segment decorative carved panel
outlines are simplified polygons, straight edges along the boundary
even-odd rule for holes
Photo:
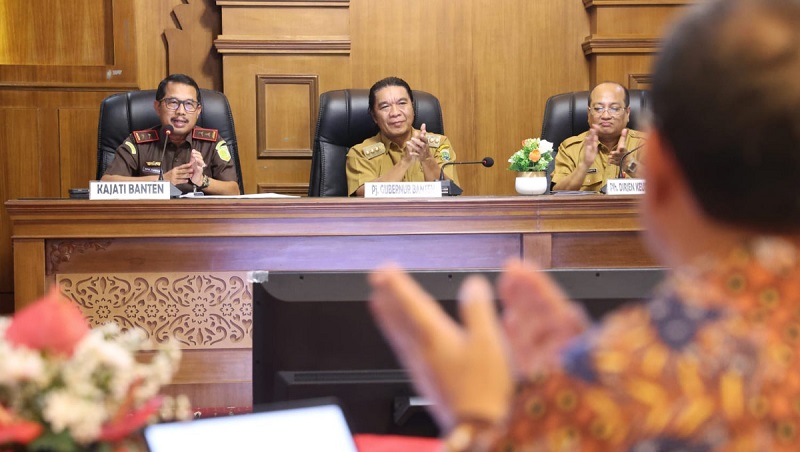
[[[272,75],[256,74],[257,105],[256,130],[257,136],[258,158],[287,157],[310,157],[314,138],[319,95],[317,75]]]
[[[84,253],[88,251],[97,251],[107,249],[111,244],[111,240],[59,240],[57,241],[50,241],[47,243],[46,258],[46,273],[50,275],[58,272],[59,265],[70,260],[73,254],[80,253]]]
[[[247,348],[252,346],[252,295],[246,272],[217,272],[213,273],[165,273],[83,274],[59,274],[55,280],[61,287],[63,293],[77,304],[93,327],[110,322],[117,323],[122,329],[141,328],[154,341],[163,342],[169,339],[177,340],[182,349],[214,349]]]

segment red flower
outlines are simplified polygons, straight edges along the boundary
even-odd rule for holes
[[[98,439],[100,441],[108,441],[115,442],[123,439],[146,424],[149,418],[153,415],[158,412],[164,397],[157,396],[144,403],[139,409],[123,415],[118,415],[108,423],[104,425]],[[122,405],[121,410],[126,409],[126,405]]]
[[[60,294],[58,287],[54,287],[48,295],[19,311],[14,317],[6,332],[6,337],[10,343],[25,346],[29,348],[64,355],[68,357],[72,355],[77,344],[89,331],[89,326],[80,310],[70,301]]]
[[[0,444],[7,444],[12,443],[23,444],[28,444],[39,436],[43,432],[43,427],[38,423],[17,418],[10,412],[0,405]]]

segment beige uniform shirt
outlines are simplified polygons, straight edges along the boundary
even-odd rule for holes
[[[403,150],[380,133],[354,146],[348,151],[346,169],[349,195],[352,196],[360,186],[367,182],[371,182],[389,171],[402,157]],[[446,136],[427,132],[428,145],[439,166],[456,160],[456,156]],[[403,182],[421,182],[425,181],[424,173],[421,162],[410,167],[403,178]],[[444,169],[445,174],[458,185],[457,175],[453,164]]]
[[[556,183],[573,172],[582,160],[585,150],[584,142],[588,131],[577,136],[571,137],[563,141],[559,147],[555,160],[555,166],[552,176],[552,182]],[[598,155],[586,174],[581,187],[581,191],[599,191],[606,183],[608,179],[618,178],[620,167],[609,163],[607,155],[617,147],[610,149],[601,143],[598,143]],[[643,144],[646,137],[644,133],[629,128],[626,142],[627,150],[631,151]],[[626,164],[634,159],[639,161],[643,148],[639,148],[624,160]]]

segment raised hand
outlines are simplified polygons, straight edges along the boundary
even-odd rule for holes
[[[595,160],[598,154],[599,138],[598,134],[600,127],[597,125],[592,125],[589,130],[584,142],[584,151],[583,160],[587,167],[591,167]]]
[[[370,304],[372,312],[384,334],[400,360],[411,374],[417,389],[433,403],[431,411],[441,427],[446,430],[454,426],[458,420],[467,419],[497,423],[505,417],[513,387],[508,352],[496,314],[491,287],[484,277],[472,276],[465,281],[459,293],[459,312],[463,327],[455,322],[442,310],[437,302],[407,274],[395,266],[385,266],[371,275],[370,282],[373,288]]]
[[[627,151],[627,143],[628,129],[626,128],[621,131],[620,139],[618,143],[616,149],[610,152],[608,157],[609,163],[619,166],[624,162],[621,161]]]
[[[565,345],[588,327],[589,321],[582,308],[569,300],[558,285],[547,275],[531,265],[516,260],[507,264],[503,274],[498,281],[498,292],[504,307],[503,314],[503,322],[507,335],[516,373],[520,376],[530,378],[543,371],[559,365],[560,353]]]

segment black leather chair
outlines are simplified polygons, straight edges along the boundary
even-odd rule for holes
[[[101,104],[98,131],[97,180],[101,178],[109,164],[113,161],[117,147],[134,131],[147,129],[160,124],[159,118],[153,107],[156,90],[141,90],[115,94],[104,99]],[[227,144],[235,165],[240,193],[244,194],[244,188],[233,118],[228,100],[223,93],[211,90],[201,89],[202,111],[197,122],[198,127],[217,129]]]
[[[321,94],[318,120],[313,148],[308,196],[347,196],[346,157],[349,148],[378,133],[379,129],[370,116],[368,108],[368,89],[346,89],[326,92]],[[436,97],[426,92],[413,90],[415,114],[414,128],[418,128],[425,122],[427,131],[444,135],[443,121],[440,104]]]
[[[541,138],[551,142],[556,150],[562,141],[570,137],[586,132],[589,128],[587,110],[590,91],[578,91],[553,95],[546,102],[542,127]],[[642,116],[648,107],[648,92],[644,90],[629,89],[631,110],[628,127],[637,130],[642,126]]]

